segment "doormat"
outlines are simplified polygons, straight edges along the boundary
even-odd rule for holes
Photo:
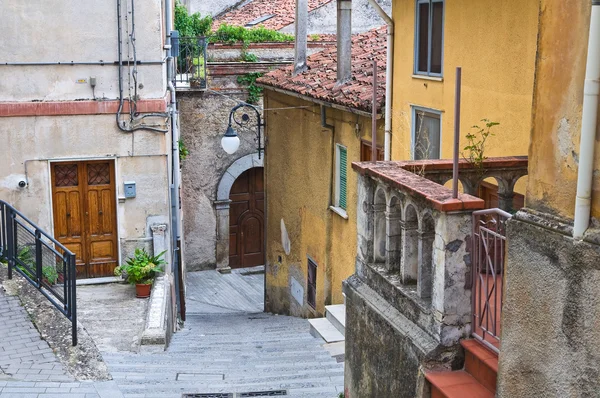
[[[231,393],[186,393],[182,395],[182,398],[244,398],[261,397],[284,396],[288,396],[287,390],[272,390],[268,391],[257,391],[253,392]]]

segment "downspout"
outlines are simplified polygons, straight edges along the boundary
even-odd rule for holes
[[[320,106],[321,125],[322,127],[331,131],[331,160],[328,209],[335,205],[335,201],[333,188],[335,177],[336,164],[335,159],[336,154],[335,147],[335,124],[327,124],[327,108],[324,104]],[[328,213],[326,230],[327,234],[326,247],[327,258],[326,256],[327,266],[327,271],[326,280],[332,282],[332,259],[332,252],[333,220],[335,216],[331,210],[325,209]],[[332,302],[332,295],[331,282],[329,286],[325,285],[325,302],[331,304]]]
[[[590,223],[592,184],[593,179],[595,139],[597,127],[598,102],[600,91],[600,0],[592,0],[592,5],[585,80],[580,144],[579,163],[573,235],[575,239],[581,240]]]
[[[387,24],[387,54],[386,65],[385,110],[385,125],[384,148],[384,160],[387,161],[391,160],[391,133],[392,113],[393,69],[394,24],[393,20],[381,7],[375,0],[368,0],[370,4],[374,7],[376,11]]]
[[[180,239],[179,214],[179,177],[180,173],[178,117],[175,88],[173,84],[174,72],[174,59],[171,50],[172,14],[172,0],[165,0],[165,26],[166,32],[165,49],[167,53],[167,85],[170,95],[170,112],[172,143],[172,164],[171,204],[171,226],[172,254],[171,258],[177,309],[181,309],[180,290],[179,259],[180,254],[178,247],[178,243]]]

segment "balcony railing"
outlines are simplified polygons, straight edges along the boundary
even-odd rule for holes
[[[76,291],[76,270],[75,255],[17,210],[5,202],[0,200],[0,259],[7,261],[8,265],[8,278],[12,279],[12,271],[18,272],[43,295],[62,313],[72,322],[72,344],[77,346]]]
[[[207,42],[206,37],[199,36],[197,37],[181,37],[174,40],[175,44],[178,48],[176,67],[176,72],[175,87],[178,89],[203,90],[207,90],[206,55]]]

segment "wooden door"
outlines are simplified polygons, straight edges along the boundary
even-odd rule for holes
[[[264,248],[264,191],[263,168],[254,168],[246,171],[239,176],[234,183],[230,192],[230,249],[229,264],[231,268],[239,268],[263,265],[265,261]]]
[[[114,161],[91,161],[85,162],[52,163],[52,183],[54,226],[56,239],[77,255],[77,278],[89,278],[107,276],[112,276],[114,269],[117,265],[117,239]]]

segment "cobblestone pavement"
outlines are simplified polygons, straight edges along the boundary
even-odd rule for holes
[[[48,346],[39,336],[16,298],[0,296],[0,316],[4,324],[0,326],[0,334],[11,337],[15,346],[20,343],[24,346],[13,351],[10,343],[0,345],[0,365],[4,371],[13,370],[13,375],[0,375],[0,397],[5,398],[15,397],[116,398],[123,396],[133,398],[181,398],[182,394],[254,392],[285,389],[290,397],[336,398],[343,388],[343,364],[339,363],[322,347],[323,341],[310,336],[308,321],[301,319],[262,313],[262,275],[244,275],[239,272],[221,276],[213,271],[202,271],[188,277],[188,296],[193,296],[197,304],[192,304],[184,327],[174,335],[167,351],[143,347],[138,353],[123,349],[115,350],[103,344],[100,350],[114,380],[107,382],[76,382],[64,373]],[[232,289],[236,290],[235,300],[230,294]],[[198,287],[191,284],[195,281],[202,281]],[[230,298],[225,305],[219,299]]]

